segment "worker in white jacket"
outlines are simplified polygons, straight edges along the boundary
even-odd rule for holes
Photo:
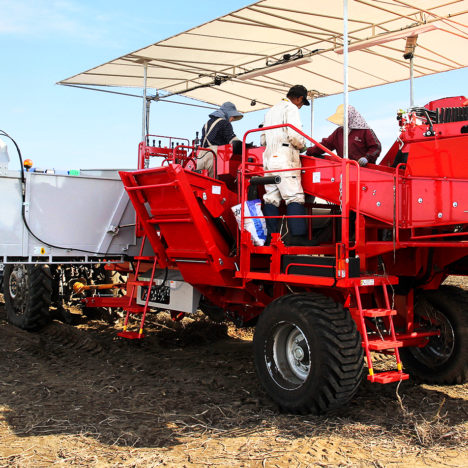
[[[263,165],[265,170],[270,171],[277,169],[301,168],[300,155],[301,150],[305,150],[305,140],[299,133],[288,127],[283,127],[266,131],[261,137],[262,143],[266,148],[263,154]],[[286,202],[288,216],[296,216],[305,215],[304,194],[301,183],[301,170],[271,173],[265,175],[279,175],[282,179],[278,185],[265,185],[264,206],[263,211],[265,216],[279,216],[279,207],[282,199]],[[288,123],[302,131],[302,127],[299,110],[304,105],[309,106],[306,87],[299,85],[294,85],[288,92],[287,96],[269,110],[265,116],[264,127]],[[289,245],[315,245],[306,238],[307,226],[305,218],[288,218],[289,237],[284,241]],[[280,231],[280,219],[266,219],[268,235],[267,240],[268,245],[272,233]]]

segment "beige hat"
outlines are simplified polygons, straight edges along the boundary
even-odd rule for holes
[[[339,126],[343,126],[344,124],[344,105],[340,104],[337,108],[335,113],[326,119],[328,120],[328,121]]]

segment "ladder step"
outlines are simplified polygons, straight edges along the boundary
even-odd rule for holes
[[[145,308],[143,307],[145,306],[136,305],[131,306],[124,307],[125,312],[136,313],[143,313]]]
[[[363,309],[363,315],[366,317],[375,317],[373,318],[380,317],[393,316],[397,314],[397,310],[378,308],[374,309]]]
[[[374,338],[376,339],[368,339],[369,349],[372,350],[376,351],[397,348],[403,346],[403,342],[402,341],[394,340],[386,340],[388,339],[383,340],[379,338]]]
[[[409,380],[409,374],[397,371],[385,371],[387,372],[382,372],[367,376],[367,379],[374,383],[379,383],[384,384],[393,382],[397,382],[403,380]]]
[[[145,337],[145,335],[135,331],[121,331],[123,332],[119,332],[116,334],[120,337],[128,339],[141,339]]]
[[[137,280],[139,281],[133,280],[135,281],[128,281],[127,284],[130,285],[145,286],[149,286],[150,281],[141,280]]]

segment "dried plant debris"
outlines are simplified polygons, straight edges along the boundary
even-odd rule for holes
[[[122,318],[113,326],[101,320],[91,320],[76,327],[57,322],[37,333],[23,332],[6,323],[3,310],[0,306],[0,467],[48,467],[52,466],[125,467],[156,466],[331,467],[468,466],[468,385],[447,386],[421,385],[412,380],[398,384],[378,385],[364,381],[354,399],[338,413],[321,416],[294,416],[281,413],[261,389],[255,374],[252,361],[252,329],[236,329],[233,325],[213,322],[200,313],[175,323],[167,313],[149,314],[146,338],[140,342],[118,339],[116,333],[122,328]],[[376,356],[376,367],[385,370],[389,359]]]

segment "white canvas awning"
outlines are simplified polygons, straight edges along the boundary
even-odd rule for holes
[[[241,112],[258,110],[275,104],[291,85],[304,84],[312,96],[320,97],[343,92],[343,56],[341,52],[343,28],[343,0],[263,0],[192,29],[138,50],[59,82],[58,84],[107,87],[143,87],[144,61],[147,65],[148,88],[156,89],[161,98],[177,94],[216,105],[232,100]],[[414,63],[414,76],[418,77],[466,67],[468,63],[468,0],[349,0],[349,91],[356,90],[409,79],[409,61],[403,58],[407,36],[418,34]]]

